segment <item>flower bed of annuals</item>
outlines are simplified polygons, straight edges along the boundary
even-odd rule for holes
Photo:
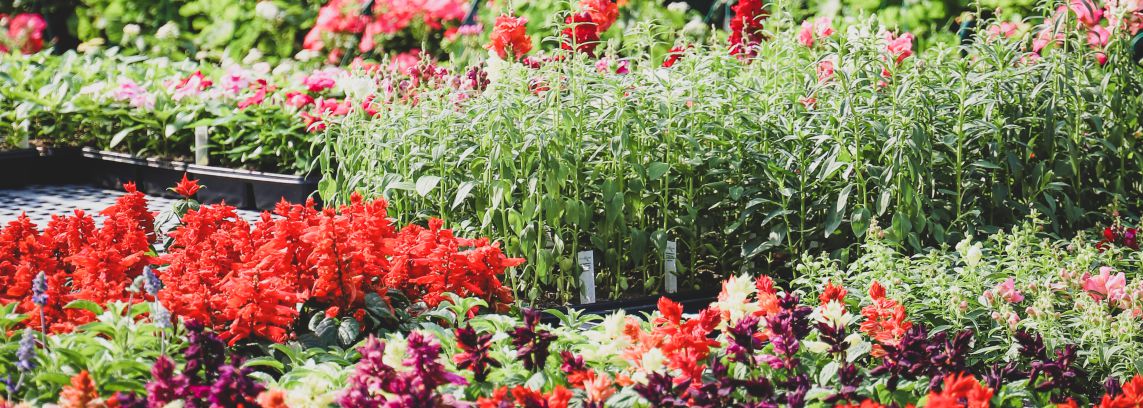
[[[424,310],[410,321],[409,331],[371,336],[347,352],[337,347],[302,349],[293,344],[228,348],[224,335],[194,321],[172,322],[156,311],[164,292],[180,290],[163,282],[158,301],[147,300],[128,311],[125,303],[70,305],[98,316],[90,323],[46,338],[46,344],[32,327],[22,329],[11,305],[0,323],[4,355],[0,368],[10,376],[3,386],[7,400],[75,406],[161,407],[174,402],[192,406],[496,407],[831,406],[1015,407],[1030,406],[1135,407],[1143,397],[1143,376],[1137,376],[1133,350],[1140,350],[1140,280],[1126,279],[1123,270],[1137,276],[1140,253],[1126,246],[1097,248],[1095,240],[1082,237],[1062,242],[1043,241],[1035,221],[1012,231],[920,257],[905,257],[871,238],[869,255],[845,273],[810,257],[801,263],[805,278],[784,285],[767,276],[742,275],[725,280],[717,300],[697,314],[684,314],[679,304],[663,297],[654,313],[640,317],[619,312],[600,317],[559,313],[560,324],[541,324],[539,310],[524,309],[510,314],[473,314],[485,301],[456,297]],[[136,355],[114,354],[127,348]]]

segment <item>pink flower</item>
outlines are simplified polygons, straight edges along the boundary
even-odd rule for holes
[[[1104,26],[1096,25],[1089,30],[1087,35],[1088,43],[1093,49],[1103,48],[1108,44],[1110,37],[1110,33]]]
[[[1126,281],[1124,273],[1120,272],[1115,275],[1111,275],[1113,268],[1105,266],[1100,268],[1099,275],[1093,276],[1085,274],[1083,278],[1083,289],[1087,291],[1092,298],[1099,300],[1107,299],[1109,303],[1117,303],[1126,297]]]
[[[310,104],[314,103],[314,98],[305,93],[299,92],[288,92],[286,95],[286,105],[296,108],[300,108]]]
[[[834,33],[832,26],[832,19],[828,17],[820,17],[811,22],[807,19],[801,23],[801,29],[797,35],[798,42],[807,47],[812,47],[814,42],[815,38],[823,38],[828,37]]]
[[[832,79],[835,71],[835,65],[833,59],[824,59],[818,63],[817,70],[817,78],[820,84],[821,83],[827,82]]]
[[[192,74],[182,79],[176,84],[168,88],[172,95],[173,100],[178,101],[189,97],[198,96],[204,90],[208,88],[212,85],[212,81],[204,77],[200,71],[197,71]]]
[[[112,93],[113,98],[120,101],[128,101],[133,107],[141,109],[152,109],[155,104],[155,97],[147,92],[147,90],[136,83],[132,80],[127,78],[121,78],[118,86]]]
[[[1098,25],[1103,15],[1103,10],[1097,6],[1090,0],[1070,0],[1069,7],[1076,15],[1080,23],[1088,27],[1092,27]]]
[[[241,67],[234,66],[227,70],[227,72],[220,80],[219,87],[224,90],[229,92],[234,95],[237,95],[249,87],[253,80],[251,72]]]
[[[989,26],[987,30],[989,34],[989,39],[994,39],[1001,37],[1009,39],[1015,36],[1018,32],[1020,27],[1019,24],[1005,21],[1000,23]]]
[[[914,37],[910,32],[899,36],[888,31],[885,35],[885,40],[887,41],[886,48],[888,52],[895,60],[896,64],[900,64],[905,59],[913,54],[913,43]]]
[[[1010,277],[1003,282],[996,286],[994,290],[996,296],[998,296],[1010,303],[1018,303],[1024,300],[1024,297],[1015,287],[1014,279]]]
[[[23,54],[31,54],[39,51],[43,49],[43,33],[46,28],[46,22],[40,14],[25,13],[13,15],[8,25],[8,37],[20,50]],[[9,51],[0,43],[0,52],[5,52]]]
[[[419,49],[415,49],[395,55],[391,62],[389,68],[391,71],[399,73],[408,73],[410,69],[416,66],[421,60]]]
[[[334,87],[337,83],[334,75],[336,74],[330,70],[318,70],[305,77],[302,82],[310,92],[317,93]]]

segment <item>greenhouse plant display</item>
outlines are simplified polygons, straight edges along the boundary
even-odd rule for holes
[[[0,223],[0,407],[470,407],[474,408],[661,407],[1143,407],[1143,258],[1139,234],[1143,198],[1143,3],[1138,0],[835,2],[741,0],[708,4],[640,0],[510,1],[81,0],[64,2],[20,1],[0,8],[0,188],[91,182],[116,188],[104,209],[56,203],[49,219],[34,199],[13,204],[38,208]]]

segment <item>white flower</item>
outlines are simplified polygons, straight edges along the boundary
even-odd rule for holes
[[[156,31],[155,38],[162,40],[174,39],[178,37],[180,33],[178,26],[173,22],[167,22]]]
[[[684,2],[671,2],[667,7],[668,10],[675,13],[686,13],[689,9],[689,5]]]
[[[649,350],[642,355],[640,363],[643,371],[648,373],[658,371],[665,368],[665,363],[666,357],[660,349],[656,347]]]
[[[606,316],[595,329],[582,333],[595,346],[584,348],[581,353],[585,360],[597,362],[614,362],[621,361],[620,353],[630,345],[630,341],[624,333],[627,315],[622,311]]]
[[[382,359],[383,363],[399,371],[407,371],[411,369],[404,365],[404,361],[407,357],[407,342],[402,338],[398,336],[392,336],[386,342],[383,357]]]
[[[313,50],[304,50],[306,49],[300,51],[295,55],[294,59],[301,61],[308,61],[312,59],[316,58],[320,56],[320,52]]]
[[[819,322],[829,324],[835,327],[845,327],[854,320],[854,316],[846,310],[843,304],[835,300],[831,300],[830,302],[814,310],[814,319]]]
[[[744,274],[738,277],[732,276],[723,283],[722,291],[718,297],[718,301],[713,304],[718,310],[728,313],[729,317],[724,324],[733,324],[743,317],[752,314],[760,309],[756,302],[750,298],[756,293],[756,288],[753,282],[748,275]]]
[[[702,19],[696,16],[685,24],[683,28],[683,32],[685,35],[696,36],[696,37],[704,35],[708,29],[708,25],[702,21]]]
[[[829,350],[830,346],[824,342],[814,341],[804,341],[803,346],[809,351],[813,353],[824,353]]]
[[[264,54],[257,48],[251,48],[241,62],[246,65],[251,65],[261,60]]]
[[[374,81],[370,78],[362,76],[344,75],[337,80],[336,85],[348,98],[355,100],[360,100],[373,93],[375,86]]]
[[[965,261],[967,265],[971,267],[975,266],[979,263],[982,258],[982,247],[980,243],[977,243],[969,248],[965,256]]]
[[[266,20],[276,21],[281,19],[283,17],[280,8],[271,1],[259,1],[255,7],[255,14]]]
[[[129,40],[139,35],[141,29],[139,25],[135,24],[128,24],[123,27],[124,40]]]

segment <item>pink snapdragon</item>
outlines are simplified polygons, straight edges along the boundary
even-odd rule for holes
[[[1110,273],[1114,270],[1111,267],[1105,266],[1100,268],[1098,275],[1092,276],[1086,273],[1082,279],[1083,283],[1082,288],[1088,292],[1090,296],[1098,301],[1106,300],[1110,303],[1115,305],[1126,298],[1126,278],[1123,272],[1113,275]]]
[[[1071,0],[1068,7],[1075,13],[1079,22],[1083,25],[1089,28],[1097,26],[1102,18],[1104,10],[1095,4],[1090,0]]]
[[[801,23],[801,28],[797,36],[798,42],[807,47],[812,47],[816,38],[827,38],[835,32],[832,26],[832,19],[828,17],[819,17],[813,21],[805,20]]]
[[[1024,300],[1024,296],[1015,288],[1015,283],[1013,278],[1009,277],[1004,281],[996,286],[993,291],[994,291],[995,295],[1009,303],[1018,303]]]
[[[891,32],[885,32],[886,51],[894,58],[896,64],[900,64],[905,59],[913,54],[913,44],[914,36],[910,33],[906,33],[899,36]]]
[[[833,78],[835,70],[835,63],[833,59],[829,58],[820,61],[817,66],[817,78],[819,83],[824,83],[829,81]]]

